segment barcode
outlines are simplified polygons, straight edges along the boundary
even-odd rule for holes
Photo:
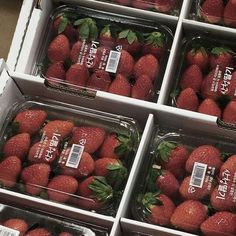
[[[80,162],[84,148],[84,146],[76,144],[73,144],[70,151],[66,164],[67,167],[77,168]]]
[[[111,50],[109,54],[108,61],[106,67],[106,69],[105,69],[107,72],[116,73],[120,58],[121,53],[120,52]]]
[[[195,162],[194,164],[193,171],[191,176],[190,185],[195,187],[202,188],[204,181],[207,168],[207,165],[202,163]]]
[[[0,225],[0,236],[19,236],[20,232],[16,230],[11,229],[7,227]]]

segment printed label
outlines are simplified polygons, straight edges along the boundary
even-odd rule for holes
[[[217,93],[219,89],[219,84],[222,77],[222,72],[219,67],[219,65],[217,65],[217,66],[214,73],[213,80],[211,86],[211,92],[213,92]]]
[[[191,176],[190,185],[198,188],[202,188],[204,181],[207,168],[207,165],[202,163],[195,162],[194,164],[193,171]]]
[[[86,58],[86,64],[88,68],[93,68],[95,64],[96,57],[97,51],[98,45],[99,47],[99,42],[93,41],[92,40],[91,44],[88,54]]]
[[[121,54],[120,52],[111,50],[109,55],[108,62],[106,66],[106,69],[105,69],[107,72],[116,73],[120,58]]]
[[[76,144],[73,144],[70,151],[69,156],[67,160],[66,165],[68,167],[76,168],[78,167],[84,150],[84,146]]]
[[[20,232],[16,230],[11,229],[7,227],[0,225],[0,236],[19,236],[20,234]]]

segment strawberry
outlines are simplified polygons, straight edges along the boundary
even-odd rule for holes
[[[221,110],[217,103],[212,99],[207,98],[205,99],[204,99],[198,108],[198,112],[209,115],[216,116],[220,118],[221,116]]]
[[[71,144],[79,144],[84,146],[84,151],[89,153],[90,154],[94,153],[100,147],[103,142],[105,138],[105,134],[106,134],[104,129],[99,127],[87,126],[83,126],[79,127],[75,127],[73,130],[72,138],[71,139]]]
[[[144,0],[146,1],[140,0],[134,0],[131,2],[131,6],[135,8],[146,10],[148,10],[152,8],[153,6],[153,2],[155,1],[151,0]]]
[[[161,164],[164,169],[168,170],[175,175],[176,178],[180,178],[184,176],[185,170],[185,164],[189,156],[189,151],[181,144],[179,144],[175,142],[162,141],[158,146],[156,152],[161,160]]]
[[[236,8],[236,4],[235,0],[229,0],[226,5],[224,9],[224,21],[225,25],[236,28],[236,18],[235,14]]]
[[[227,105],[223,111],[223,116],[222,118],[224,122],[226,122],[236,124],[236,101],[230,101]]]
[[[131,91],[131,85],[126,77],[121,74],[117,74],[115,78],[111,84],[108,90],[108,92],[115,94],[121,95],[124,96],[128,96],[129,98]]]
[[[67,120],[54,120],[50,121],[44,126],[42,130],[44,135],[51,141],[55,141],[57,142],[71,135],[72,131],[74,127],[74,123],[71,121]]]
[[[179,108],[188,110],[193,111],[197,111],[199,105],[199,101],[195,91],[191,88],[187,88],[183,90],[182,90],[178,97],[176,102],[176,106]]]
[[[164,226],[169,226],[170,224],[170,218],[173,213],[175,209],[175,206],[171,199],[167,196],[163,194],[148,192],[144,194],[145,195],[140,194],[137,199],[137,200],[141,205],[147,213],[148,221],[149,221],[154,224]]]
[[[21,133],[14,136],[7,140],[3,147],[4,157],[12,156],[16,156],[20,159],[23,160],[25,157],[29,149],[30,145],[30,135],[27,133]]]
[[[19,125],[19,133],[28,133],[31,135],[33,135],[37,133],[38,132],[45,121],[47,114],[45,111],[41,110],[26,110],[19,112],[16,116],[13,122],[17,122]]]
[[[85,86],[89,77],[89,73],[88,69],[85,64],[81,64],[77,63],[72,65],[71,66],[66,73],[66,80],[69,84],[73,84],[79,86]]]
[[[65,70],[64,64],[61,60],[60,62],[56,62],[50,65],[47,70],[45,76],[47,77],[45,78],[54,79],[65,80],[66,73]]]
[[[160,68],[158,60],[151,54],[147,54],[147,55],[140,57],[138,61],[135,63],[134,68],[134,74],[136,79],[142,75],[147,75],[153,81],[155,81],[159,73]]]
[[[81,182],[79,186],[78,191],[79,196],[80,196],[84,197],[77,200],[80,200],[78,201],[80,206],[86,209],[91,209],[91,207],[99,208],[103,207],[108,204],[113,197],[113,190],[111,186],[107,183],[105,178],[100,176],[91,176],[87,178],[82,182]]]
[[[224,4],[223,0],[205,0],[201,6],[200,13],[202,18],[207,22],[215,24],[216,23],[220,23],[221,19],[222,20],[224,8]]]
[[[139,53],[142,47],[142,45],[139,40],[138,35],[139,37],[139,33],[134,31],[130,29],[127,29],[122,31],[118,34],[117,43],[122,46],[122,49],[127,51],[128,52],[132,55],[135,55]]]
[[[210,61],[210,65],[213,70],[218,65],[221,70],[225,70],[226,67],[231,67],[233,63],[233,56],[234,52],[230,48],[226,47],[215,47],[211,50]]]
[[[47,187],[48,188],[47,191],[49,200],[65,203],[63,202],[67,202],[70,199],[72,194],[75,194],[78,188],[78,182],[74,177],[65,175],[59,175],[50,180],[50,181]]]
[[[215,214],[211,216],[207,219],[201,224],[200,228],[203,234],[207,236],[232,236],[236,235],[236,215],[232,213],[225,211],[221,211],[223,212],[216,212]]]
[[[185,69],[181,77],[180,84],[181,89],[191,88],[196,92],[198,92],[200,90],[203,78],[202,72],[199,66],[195,64],[191,65]]]
[[[57,236],[73,236],[71,233],[67,232],[62,232]]]
[[[87,85],[87,87],[98,90],[107,91],[108,91],[109,87],[111,83],[111,79],[109,73],[103,70],[96,70],[90,77],[88,80]]]
[[[58,154],[58,148],[54,146],[52,146],[52,140],[44,140],[36,143],[32,146],[31,147],[28,154],[28,160],[32,163],[51,163],[54,161]]]
[[[205,48],[201,46],[202,47],[196,48],[192,48],[187,52],[186,57],[187,62],[189,65],[193,65],[193,64],[197,65],[203,70],[207,69],[209,62],[209,56]]]
[[[115,42],[115,40],[113,36],[112,35],[111,29],[111,25],[105,25],[103,29],[101,31],[99,37],[99,42],[101,46],[110,47],[112,48],[114,46]]]
[[[25,234],[29,227],[26,221],[22,219],[18,218],[13,218],[6,220],[3,224],[3,226],[7,227],[11,229],[19,231],[19,236],[21,236],[25,235]]]
[[[204,183],[201,189],[193,186],[190,184],[191,176],[187,176],[189,177],[185,177],[180,186],[179,191],[182,197],[185,199],[200,200],[205,198],[209,196],[213,190],[214,185],[213,181],[211,184],[208,180],[210,179],[206,177],[205,178]]]
[[[112,158],[108,158],[104,157],[95,161],[95,167],[94,174],[97,176],[105,176],[109,184],[115,188],[120,186],[123,183],[127,176],[127,170],[119,160]]]
[[[132,1],[130,0],[114,0],[115,3],[119,3],[120,5],[129,6],[130,5]]]
[[[170,11],[173,10],[176,4],[176,0],[156,0],[154,1],[155,5],[155,8],[157,11],[165,13]]]
[[[70,58],[72,62],[72,63],[77,64],[75,63],[83,64],[80,60],[80,55],[82,52],[82,47],[84,50],[85,44],[87,42],[83,41],[83,42],[79,40],[75,43],[74,43],[70,52]]]
[[[94,170],[94,161],[90,154],[84,151],[79,162],[79,164],[77,168],[67,167],[66,164],[70,154],[71,148],[66,148],[68,149],[64,149],[61,153],[59,161],[60,173],[64,175],[69,175],[77,178],[81,178],[89,176]]]
[[[143,55],[150,54],[154,55],[156,58],[160,60],[161,59],[163,54],[165,50],[165,40],[164,36],[161,32],[156,31],[149,33],[145,34],[145,42],[142,48],[142,53]]]
[[[232,211],[236,210],[236,206],[234,198],[234,196],[231,192],[230,194],[231,188],[231,183],[229,182],[220,180],[219,185],[216,186],[213,191],[211,195],[210,200],[211,205],[215,210],[220,211]]]
[[[236,172],[236,155],[233,155],[229,157],[223,164],[220,169],[219,179],[220,178],[224,178],[225,173],[229,173],[229,181],[231,184],[234,180],[234,175]]]
[[[208,211],[206,206],[204,206],[201,202],[194,200],[187,200],[177,206],[170,220],[172,225],[176,228],[190,232],[191,232],[195,233],[200,227],[201,223],[207,218],[207,213]]]
[[[37,228],[33,229],[29,231],[24,235],[26,236],[52,236],[51,232],[44,228]]]
[[[154,87],[152,83],[152,80],[146,75],[141,75],[141,76],[137,78],[133,87],[132,88],[131,93],[131,97],[138,99],[147,100],[147,101],[151,100],[154,95]]]
[[[216,169],[216,172],[218,172],[222,164],[221,158],[221,154],[219,150],[215,147],[211,145],[201,145],[193,150],[188,159],[186,163],[186,164],[185,168],[188,173],[192,173],[193,167],[195,162],[206,164],[211,167]]]
[[[17,180],[18,177],[21,171],[21,160],[16,156],[9,156],[1,162],[0,163],[0,181],[1,185],[8,187],[12,187],[16,184]]]
[[[119,62],[117,70],[117,74],[121,74],[127,77],[131,75],[132,75],[134,66],[134,60],[132,56],[125,50],[122,50],[121,53]]]
[[[35,164],[28,166],[23,169],[21,174],[21,178],[25,184],[25,191],[30,194],[33,195],[38,195],[43,189],[43,188],[47,186],[51,169],[49,165],[48,164],[40,163],[39,164]]]
[[[70,46],[68,38],[64,35],[62,34],[60,34],[54,38],[51,42],[47,50],[47,55],[49,59],[52,63],[62,61],[64,61],[69,58],[70,54]]]
[[[108,135],[107,135],[100,149],[99,153],[99,157],[104,157],[117,159],[120,158],[127,156],[129,156],[132,151],[132,141],[130,137],[124,135],[112,133]]]

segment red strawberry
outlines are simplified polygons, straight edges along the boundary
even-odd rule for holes
[[[117,43],[122,46],[122,49],[125,50],[131,54],[131,55],[135,55],[139,53],[141,49],[142,45],[139,41],[138,36],[138,34],[130,29],[127,29],[122,31],[118,34]]]
[[[175,205],[174,204],[170,198],[163,194],[157,194],[149,192],[140,196],[139,195],[138,200],[142,205],[145,210],[148,214],[148,220],[157,225],[168,226],[170,225],[170,219],[175,209]]]
[[[121,74],[128,77],[128,76],[132,75],[134,66],[134,60],[133,58],[127,51],[123,50],[122,49],[119,62],[117,72],[117,74]]]
[[[235,14],[236,10],[236,1],[234,0],[229,0],[226,5],[224,9],[224,21],[225,25],[236,28],[236,18]]]
[[[124,96],[128,96],[129,98],[131,91],[131,85],[126,77],[121,74],[117,74],[115,78],[111,84],[108,90],[108,92]]]
[[[182,197],[185,199],[200,200],[205,198],[209,196],[213,190],[214,184],[214,183],[209,181],[209,176],[207,177],[205,177],[203,186],[200,188],[195,187],[190,184],[191,176],[189,176],[184,179],[180,186],[179,191]]]
[[[152,8],[154,3],[153,2],[155,1],[151,0],[144,0],[146,1],[140,0],[133,0],[131,3],[132,7],[145,10],[148,10]]]
[[[49,59],[52,63],[62,61],[64,61],[69,58],[70,54],[70,46],[68,38],[64,35],[62,34],[60,34],[54,38],[51,42],[47,50],[47,55]]]
[[[49,183],[47,187],[48,189],[47,191],[49,200],[60,202],[66,202],[70,199],[72,194],[75,194],[78,188],[78,182],[74,177],[65,175],[59,175],[55,177],[49,182]]]
[[[145,43],[142,48],[142,51],[143,55],[150,54],[154,55],[156,58],[160,60],[161,59],[163,54],[165,50],[165,40],[164,36],[161,32],[155,31],[154,32],[145,34]]]
[[[212,99],[207,98],[203,100],[203,101],[198,108],[198,112],[205,114],[206,114],[219,117],[220,119],[221,115],[221,110],[217,103]]]
[[[60,120],[52,120],[54,121],[49,121],[43,128],[44,135],[51,141],[55,141],[57,142],[71,135],[74,125],[72,121]]]
[[[207,22],[215,24],[216,23],[220,23],[221,19],[222,20],[224,8],[224,4],[223,0],[205,0],[201,6],[201,8],[200,13],[203,19]]]
[[[84,151],[89,153],[91,154],[95,152],[100,147],[103,142],[105,138],[105,130],[102,128],[90,126],[80,126],[82,127],[78,127],[74,128],[72,137],[70,142],[72,143],[70,144],[79,144],[84,146]]]
[[[138,61],[135,63],[134,70],[134,74],[136,78],[136,79],[142,75],[147,75],[153,81],[155,81],[159,73],[159,70],[160,68],[158,60],[151,54],[147,54],[147,55],[140,57]]]
[[[71,149],[72,148],[68,148],[64,150],[63,150],[60,156],[59,162],[60,172],[61,174],[65,175],[69,175],[77,178],[81,178],[89,176],[94,170],[94,161],[90,154],[86,152],[83,152],[77,168],[70,167],[66,166],[67,160],[68,160]]]
[[[65,80],[66,73],[65,70],[64,64],[61,60],[60,62],[56,62],[50,65],[47,70],[45,76],[47,77],[45,78],[54,79]]]
[[[20,159],[23,160],[25,157],[29,149],[30,145],[30,135],[27,133],[22,133],[14,136],[7,140],[3,147],[4,157],[12,156],[16,156]]]
[[[18,177],[21,171],[21,161],[18,157],[14,156],[9,156],[0,163],[0,181],[2,185],[8,187],[12,187],[16,184],[17,180]]]
[[[177,107],[180,108],[192,111],[197,111],[199,105],[199,101],[195,91],[191,88],[187,88],[183,90],[182,90],[177,99],[176,104]]]
[[[57,145],[55,146],[54,147],[55,143],[52,143],[52,140],[46,140],[35,143],[32,147],[31,145],[31,147],[28,154],[28,160],[33,163],[50,163],[54,161],[58,154],[58,144],[60,143],[56,143]]]
[[[74,236],[70,233],[66,232],[62,232],[58,235],[61,236]]]
[[[211,50],[210,61],[210,65],[213,70],[218,65],[221,70],[225,70],[226,67],[231,67],[233,63],[233,55],[234,53],[230,48],[226,47],[216,47]]]
[[[33,135],[37,133],[38,132],[45,121],[47,115],[45,111],[41,110],[26,110],[19,112],[16,116],[13,122],[17,122],[19,125],[19,133],[28,133],[31,135]]]
[[[215,147],[211,145],[201,145],[193,150],[188,159],[185,167],[187,172],[190,173],[192,172],[195,161],[203,164],[207,164],[208,166],[216,169],[216,172],[218,172],[222,164],[221,158],[221,154],[219,150]]]
[[[73,63],[76,64],[76,63],[83,64],[81,61],[80,54],[82,53],[82,49],[84,50],[86,42],[87,41],[76,41],[78,42],[74,43],[70,52],[70,58]]]
[[[67,72],[66,73],[66,81],[71,84],[73,84],[79,86],[85,86],[89,77],[89,73],[88,69],[85,64],[81,64],[77,63],[72,65],[71,66]]]
[[[229,174],[229,181],[231,184],[234,180],[234,175],[236,172],[236,155],[233,155],[229,157],[223,164],[220,169],[219,179],[220,178],[224,178],[225,174]]]
[[[230,123],[236,124],[236,101],[230,101],[225,108],[223,112],[223,121]]]
[[[96,70],[90,77],[88,80],[87,85],[87,87],[98,90],[107,91],[108,91],[109,87],[111,83],[111,79],[109,73],[103,70]]]
[[[200,90],[203,78],[202,72],[199,66],[195,64],[193,64],[186,68],[183,73],[180,81],[180,85],[181,89],[191,88],[196,92],[198,92]]]
[[[190,232],[196,233],[195,232],[199,229],[201,224],[207,217],[207,207],[202,204],[201,202],[193,200],[188,200],[184,202],[177,206],[170,220],[172,225],[176,228]]]
[[[201,224],[200,228],[204,235],[209,236],[232,236],[236,235],[236,215],[232,213],[225,211],[221,211],[223,212],[217,212],[213,215],[211,216],[207,219]]]
[[[26,167],[22,170],[21,177],[25,184],[25,191],[30,194],[33,195],[38,195],[43,189],[43,188],[47,186],[51,169],[49,165],[48,164],[40,163],[38,164],[34,164]]]
[[[27,231],[29,226],[28,225],[26,221],[22,219],[18,218],[13,218],[6,220],[3,224],[3,226],[7,227],[11,229],[19,231],[19,236],[21,236],[25,235],[26,231]]]
[[[189,65],[193,65],[193,64],[197,65],[203,70],[204,70],[208,67],[209,61],[209,56],[205,48],[204,47],[201,47],[197,48],[193,48],[187,52],[186,57],[187,62]]]
[[[99,37],[99,42],[101,46],[111,47],[112,48],[114,46],[115,42],[115,40],[112,35],[111,29],[111,25],[105,25],[103,29],[101,31]]]
[[[158,146],[157,149],[157,153],[160,155],[162,166],[164,169],[168,170],[175,175],[176,178],[180,178],[184,175],[185,171],[185,164],[189,156],[189,152],[183,145],[173,142],[162,141]]]
[[[137,78],[133,87],[132,88],[131,93],[131,97],[135,98],[149,101],[150,100],[151,100],[154,94],[154,88],[152,82],[152,80],[146,75],[141,75],[141,76]]]
[[[47,229],[43,228],[35,228],[37,229],[33,229],[29,231],[24,235],[26,236],[52,236],[51,231],[50,233]]]
[[[115,3],[119,3],[120,5],[129,6],[131,4],[131,0],[114,0]]]
[[[159,171],[158,175],[156,179],[156,183],[157,189],[158,189],[164,194],[171,198],[176,198],[174,197],[178,196],[179,184],[178,180],[176,178],[170,171],[166,170],[159,170]]]
[[[165,13],[170,11],[173,10],[176,4],[176,0],[156,0],[154,1],[155,3],[155,8],[157,11]]]

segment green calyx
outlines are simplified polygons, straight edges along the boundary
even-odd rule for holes
[[[166,141],[162,141],[158,146],[156,149],[155,153],[160,156],[161,160],[166,161],[168,161],[170,155],[173,149],[174,150],[177,146],[177,142],[172,141],[168,142]]]
[[[58,34],[63,33],[61,32],[65,32],[64,31],[69,23],[70,23],[68,19],[65,14],[61,13],[63,14],[60,14],[56,17],[60,19],[60,20],[58,28]]]
[[[88,39],[93,40],[97,39],[98,35],[98,29],[96,23],[96,21],[91,18],[84,18],[76,21],[74,23],[75,26],[79,26],[79,36],[81,40],[85,40]]]
[[[218,55],[216,56],[223,54],[235,54],[235,53],[231,48],[227,47],[214,47],[211,51],[211,53],[214,55]]]
[[[156,182],[157,178],[163,174],[163,169],[162,171],[161,166],[159,166],[153,165],[151,170],[148,175],[146,180],[147,186],[148,191],[152,191],[153,192],[157,190],[157,187]]]
[[[117,138],[120,143],[115,149],[114,151],[116,155],[117,154],[120,157],[126,156],[130,155],[130,154],[133,150],[133,148],[132,139],[129,137],[128,136],[119,134],[118,136],[117,134]]]
[[[135,40],[139,40],[138,39],[136,32],[133,31],[129,29],[127,29],[122,31],[118,34],[118,38],[121,39],[127,39],[127,40],[129,44],[133,44]]]
[[[164,46],[164,42],[165,40],[163,34],[160,32],[156,31],[151,33],[145,34],[144,33],[145,39],[146,44],[151,45],[155,47],[162,47]]]
[[[202,55],[207,56],[208,55],[206,49],[204,47],[200,46],[201,47],[196,47],[191,49],[191,52],[194,57],[198,52],[200,52],[202,53]]]
[[[100,202],[105,203],[106,203],[111,199],[113,198],[113,191],[112,187],[108,184],[105,178],[106,177],[96,176],[95,176],[93,181],[90,183],[88,187],[93,191],[93,197]]]
[[[108,24],[109,25],[105,25],[105,27],[101,30],[100,35],[108,37],[112,37],[111,28],[110,30],[110,25]]]

